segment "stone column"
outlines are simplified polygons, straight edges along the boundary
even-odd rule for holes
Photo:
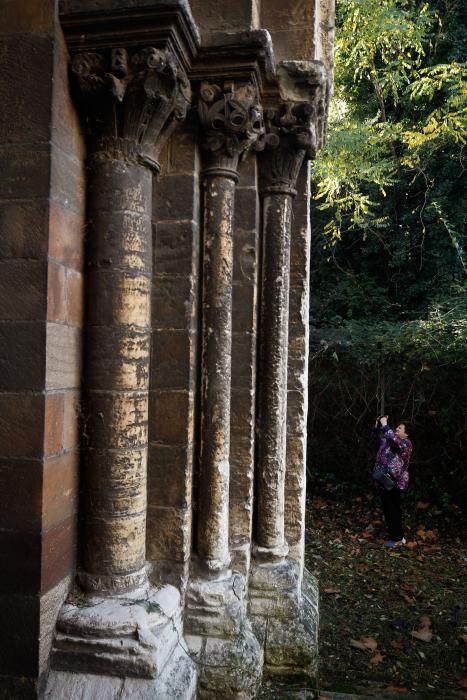
[[[204,182],[204,251],[203,274],[203,328],[199,502],[197,545],[200,563],[212,574],[227,572],[230,563],[229,542],[230,419],[231,383],[232,316],[233,230],[235,187],[238,180],[238,165],[240,156],[256,143],[263,132],[262,116],[258,108],[252,104],[256,93],[250,83],[237,88],[230,82],[223,90],[219,86],[203,83],[200,90],[199,117],[204,134],[204,158],[202,174]]]
[[[259,158],[260,190],[263,207],[263,268],[261,312],[260,357],[258,376],[259,403],[257,480],[254,558],[249,580],[250,603],[249,610],[255,634],[264,646],[266,671],[271,674],[311,677],[316,672],[317,592],[312,582],[307,582],[307,593],[302,588],[303,573],[299,562],[288,558],[288,545],[285,538],[285,486],[288,467],[286,456],[290,258],[293,205],[298,175],[305,159],[313,157],[320,142],[321,126],[322,66],[303,62],[278,65],[279,93],[266,114],[266,126],[270,144]]]
[[[217,697],[220,687],[225,698],[254,697],[261,674],[262,653],[246,618],[243,577],[230,571],[229,532],[230,429],[232,320],[233,234],[234,203],[239,159],[251,147],[255,146],[264,133],[261,110],[255,105],[256,92],[250,83],[238,85],[228,81],[223,86],[201,83],[198,107],[198,115],[202,134],[203,164],[202,172],[204,193],[203,285],[201,418],[198,499],[197,551],[193,564],[193,576],[187,590],[185,627],[190,648],[200,664],[200,697]]]
[[[88,153],[89,175],[89,233],[85,385],[87,398],[84,417],[88,446],[86,463],[82,570],[78,578],[84,589],[106,594],[130,591],[147,582],[145,558],[146,491],[152,244],[151,214],[152,200],[152,174],[159,171],[157,155],[164,126],[173,125],[176,118],[183,118],[188,104],[189,88],[185,76],[179,74],[169,55],[153,48],[145,48],[129,56],[125,49],[116,49],[107,54],[77,54],[72,66],[87,106],[86,113],[92,133]]]
[[[258,479],[255,557],[271,560],[280,560],[286,555],[288,550],[284,537],[284,495],[285,473],[288,335],[290,246],[292,210],[296,179],[305,155],[305,145],[293,132],[298,121],[307,115],[311,107],[305,104],[297,106],[285,102],[277,114],[271,110],[269,114],[270,132],[276,136],[278,145],[267,148],[259,158],[260,194],[263,204],[263,252],[261,312],[258,454]]]
[[[88,133],[88,209],[89,225],[85,368],[85,401],[83,419],[86,448],[82,504],[83,519],[79,583],[88,596],[78,602],[72,599],[62,608],[54,647],[53,668],[67,671],[161,679],[177,646],[182,627],[178,591],[169,585],[157,591],[149,585],[145,553],[146,525],[146,483],[148,440],[148,410],[152,236],[151,222],[152,174],[159,172],[158,152],[178,120],[184,119],[191,94],[187,77],[168,51],[147,47],[130,52],[121,48],[75,54],[72,64]],[[164,694],[164,680],[147,691]],[[195,673],[185,655],[186,669],[191,677]],[[62,691],[58,683],[54,695]]]
[[[212,573],[225,572],[230,564],[228,523],[230,456],[230,408],[232,324],[233,212],[235,187],[238,177],[236,170],[237,163],[231,162],[231,168],[209,167],[204,170],[204,250],[203,273],[203,320],[201,436],[199,487],[199,507],[197,541],[198,554],[203,565]],[[238,162],[238,153],[232,160]]]

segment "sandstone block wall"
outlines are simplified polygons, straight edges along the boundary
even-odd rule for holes
[[[40,0],[0,0],[0,615],[0,700],[43,697],[57,617],[86,556],[95,562],[118,547],[123,562],[129,562],[123,583],[133,595],[132,579],[145,583],[147,562],[152,586],[169,586],[179,636],[184,618],[194,646],[226,655],[243,648],[233,632],[246,629],[252,662],[259,679],[263,655],[261,631],[269,618],[268,595],[278,616],[271,628],[279,632],[274,653],[281,648],[282,598],[302,625],[301,585],[304,547],[310,233],[309,160],[318,147],[317,103],[325,120],[325,104],[313,92],[316,76],[327,74],[327,100],[332,69],[333,6],[331,0]],[[144,269],[151,288],[150,363],[119,372],[120,356],[112,356],[112,323],[96,316],[120,312],[105,281],[105,264],[95,252],[103,240],[112,252],[112,221],[116,221],[118,243],[132,259],[131,227],[125,228],[113,182],[131,169],[128,190],[140,192],[143,210],[152,213],[152,238],[149,223],[138,232],[152,257]],[[123,452],[119,472],[114,474],[98,451],[114,452],[126,438],[110,407],[108,424],[97,409],[91,421],[81,405],[88,386],[97,406],[102,389],[121,394],[146,386],[149,364],[149,394],[147,471],[142,469],[133,493]],[[277,542],[258,542],[261,531],[267,541],[268,527],[258,527],[261,439],[279,459],[271,484],[274,503],[269,504],[263,479],[263,504],[277,527]],[[276,281],[288,303],[282,305],[264,288],[266,232],[274,239],[279,258],[290,240],[290,269]],[[100,115],[101,141],[88,128],[93,112],[78,97],[77,80],[113,87]],[[278,364],[275,379],[259,356],[267,317],[284,321],[270,355]],[[135,542],[123,524],[125,497],[141,504],[137,571],[130,570]],[[160,108],[158,139],[165,128],[177,127],[160,152],[138,139]],[[260,417],[260,397],[267,373],[274,405],[280,414],[272,427]],[[108,577],[97,570],[93,584],[108,597],[122,584],[117,559]],[[98,494],[89,492],[84,477],[84,453],[94,448],[95,469]],[[104,76],[100,62],[84,57],[80,73],[69,59],[84,49],[108,62]],[[212,692],[222,673],[222,663],[199,686]],[[146,408],[144,418],[128,410],[127,421],[146,434]],[[297,60],[284,93],[278,86],[289,68],[273,63]],[[145,59],[136,57],[141,37],[154,30]],[[154,109],[155,84],[169,104],[177,92],[170,116],[161,100]],[[92,533],[89,537],[84,516],[98,504]],[[101,177],[94,192],[89,186],[96,161]],[[132,316],[131,290],[124,299],[129,330]],[[278,570],[285,594],[277,596],[274,578]],[[108,264],[121,273],[119,249]],[[111,537],[117,515],[123,534]],[[198,672],[190,663],[190,689]],[[128,264],[123,273],[133,277],[136,271]],[[141,74],[149,83],[139,94]],[[303,648],[315,644],[304,634]],[[272,143],[281,147],[268,159]],[[231,583],[243,585],[240,597]],[[286,93],[296,79],[298,90]]]
[[[79,403],[81,376],[81,331],[83,320],[84,149],[79,123],[69,94],[66,43],[56,22],[54,2],[29,0],[19,13],[16,3],[7,2],[0,5],[0,77],[2,109],[0,119],[0,459],[0,617],[2,621],[2,650],[0,657],[0,697],[21,697],[21,693],[35,692],[36,683],[46,669],[57,612],[67,592],[75,567],[78,484]],[[18,686],[13,679],[23,677]]]
[[[153,229],[154,253],[152,287],[152,341],[150,390],[151,394],[149,436],[147,557],[154,565],[154,580],[170,582],[183,588],[186,582],[191,552],[192,532],[192,501],[196,430],[195,415],[199,369],[198,347],[199,343],[200,249],[200,201],[198,149],[189,128],[178,132],[166,148],[161,159],[161,172],[155,192],[153,211]]]

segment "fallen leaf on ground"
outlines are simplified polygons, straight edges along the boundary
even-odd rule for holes
[[[381,653],[377,652],[376,654],[372,656],[370,660],[370,664],[375,666],[384,661],[384,657]]]
[[[463,678],[458,680],[458,685],[463,688],[467,688],[467,677],[465,677]]]
[[[416,508],[421,510],[425,510],[430,507],[431,504],[427,502],[418,501],[416,505]]]
[[[365,644],[366,648],[371,650],[373,651],[377,649],[378,645],[378,643],[374,638],[370,637],[364,637],[359,641],[361,641]]]
[[[351,647],[364,651],[367,651],[367,647],[362,642],[358,640],[350,639],[350,643],[349,641]]]
[[[432,622],[430,617],[426,616],[421,616],[419,623],[419,630],[413,631],[411,632],[411,636],[418,640],[426,642],[431,642],[433,635],[431,628]]]
[[[418,543],[413,541],[408,541],[405,546],[407,548],[410,550],[414,550],[418,545]]]
[[[390,685],[386,687],[386,691],[392,692],[396,692],[400,693],[404,692],[408,692],[408,690],[406,687],[400,686]]]
[[[423,541],[433,541],[437,539],[438,537],[437,532],[433,530],[426,530],[424,527],[420,527],[416,532],[417,536]]]
[[[332,588],[326,588],[322,591],[326,594],[340,594],[340,589]]]
[[[355,648],[365,651],[367,650],[374,651],[378,648],[378,642],[374,638],[370,637],[364,637],[359,640],[350,639],[350,645]]]

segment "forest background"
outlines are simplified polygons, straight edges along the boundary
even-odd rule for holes
[[[350,483],[359,488],[368,481],[376,448],[369,431],[378,413],[389,413],[392,424],[408,420],[415,448],[411,465],[412,493],[416,498],[429,498],[447,506],[467,501],[467,293],[466,224],[467,56],[466,4],[460,0],[340,0],[337,7],[335,85],[327,142],[313,167],[311,344],[310,349],[309,473],[319,478]]]

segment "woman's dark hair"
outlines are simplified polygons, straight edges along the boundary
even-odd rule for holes
[[[399,421],[398,425],[404,425],[405,431],[406,434],[409,435],[412,433],[412,423],[411,425],[410,421],[402,420],[400,421]]]

